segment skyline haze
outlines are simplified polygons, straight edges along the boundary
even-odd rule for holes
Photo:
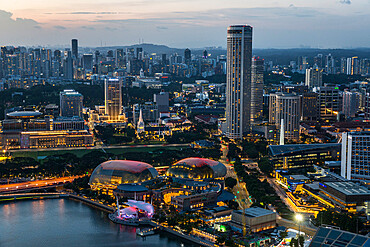
[[[3,2],[0,11],[0,26],[1,30],[0,39],[3,45],[21,45],[64,46],[70,43],[71,38],[79,39],[79,46],[86,47],[128,45],[142,41],[146,43],[163,44],[173,47],[182,47],[197,48],[207,46],[219,46],[226,47],[226,30],[228,26],[238,24],[247,24],[253,26],[255,31],[254,40],[255,48],[291,48],[300,47],[323,48],[345,48],[368,47],[370,18],[368,14],[370,7],[370,0],[331,0],[325,1],[315,0],[307,2],[302,1],[284,0],[277,2],[269,0],[253,1],[247,3],[241,0],[233,0],[225,2],[220,0],[211,1],[207,0],[194,1],[170,0],[157,0],[153,1],[143,0],[135,1],[125,0],[109,2],[98,0],[93,3],[85,0],[48,1],[40,0],[31,2],[24,0],[14,2]]]

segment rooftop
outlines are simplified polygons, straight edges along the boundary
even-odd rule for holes
[[[349,232],[337,229],[330,228],[320,227],[316,234],[313,238],[311,243],[309,246],[315,247],[318,246],[329,246],[327,247],[336,246],[350,246],[355,247],[370,246],[370,238],[368,237]]]
[[[258,207],[253,207],[251,208],[245,209],[245,214],[246,216],[251,218],[255,217],[259,217],[268,215],[273,214],[277,214],[274,212],[273,211]],[[242,210],[235,210],[234,212],[239,213],[237,214],[242,214]]]
[[[325,188],[328,186],[346,195],[370,195],[370,190],[365,187],[358,185],[353,182],[327,182],[323,184],[322,183],[319,185]]]
[[[309,178],[303,175],[287,175],[290,179],[297,180],[309,180]]]
[[[304,152],[313,150],[317,150],[331,148],[336,148],[340,149],[341,148],[341,144],[335,143],[331,143],[333,144],[299,144],[279,145],[270,145],[269,147],[270,153],[274,156],[292,154],[296,152]]]

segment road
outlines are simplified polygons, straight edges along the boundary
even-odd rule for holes
[[[7,152],[12,153],[18,152],[22,152],[47,151],[63,151],[68,150],[85,149],[92,150],[109,149],[113,149],[118,148],[122,149],[137,148],[148,148],[167,147],[185,147],[190,145],[188,144],[153,144],[149,145],[133,145],[113,146],[96,146],[90,147],[70,148],[53,148],[41,149],[43,148],[37,149],[23,149],[11,150],[7,150]]]
[[[68,182],[72,182],[75,179],[80,177],[82,176],[73,176],[69,177],[65,177],[50,179],[43,180],[27,181],[29,182],[16,183],[0,185],[0,193],[21,191],[24,190],[34,189],[53,186],[54,185],[63,184]]]

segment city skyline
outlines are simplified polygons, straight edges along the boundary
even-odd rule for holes
[[[111,3],[100,1],[92,3],[82,0],[59,3],[54,1],[39,1],[30,3],[22,0],[15,2],[3,3],[0,12],[0,28],[5,31],[0,35],[3,45],[39,45],[48,46],[69,44],[71,38],[75,38],[80,41],[79,45],[83,47],[126,45],[144,41],[145,43],[163,44],[174,47],[184,47],[197,48],[207,46],[219,46],[226,47],[225,36],[227,26],[234,24],[249,24],[255,27],[254,43],[256,48],[286,48],[301,47],[324,48],[340,48],[367,47],[370,34],[366,32],[370,19],[367,15],[370,6],[370,2],[366,0],[346,1],[340,0],[300,2],[283,0],[279,2],[267,0],[249,3],[238,0],[225,2],[217,1],[212,3],[208,0],[197,1],[196,10],[194,10],[194,1],[175,1],[171,0],[149,1],[118,1]],[[23,37],[27,37],[26,43]]]

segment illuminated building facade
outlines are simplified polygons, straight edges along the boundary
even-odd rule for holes
[[[354,182],[345,181],[343,182],[325,182],[319,184],[320,191],[333,202],[333,204],[344,210],[354,213],[363,209],[368,216],[370,213],[370,190],[366,187],[355,184]]]
[[[317,121],[318,119],[318,107],[317,109],[318,94],[313,92],[306,92],[308,93],[303,93],[301,99],[301,117],[302,121]]]
[[[83,103],[83,95],[79,93],[74,90],[65,90],[61,92],[60,93],[60,116],[65,117],[73,117],[75,116],[82,117]]]
[[[92,134],[87,130],[84,122],[80,117],[66,118],[59,118],[53,119],[48,117],[36,119],[35,118],[40,117],[39,112],[14,112],[6,114],[8,119],[2,121],[0,136],[0,145],[5,149],[17,149],[40,148],[80,147],[94,146]]]
[[[219,179],[223,179],[226,175],[227,170],[225,165],[220,162],[212,160],[201,158],[187,158],[177,162],[170,167],[167,172],[167,176],[175,178],[173,179],[196,180]]]
[[[281,129],[281,123],[284,119],[284,137],[289,140],[299,140],[299,130],[300,108],[300,97],[295,94],[278,93],[270,94],[269,111],[269,123],[275,123],[277,129]]]
[[[244,229],[243,228],[244,222],[243,218],[245,217],[245,224],[251,232],[258,232],[274,228],[276,227],[276,220],[277,216],[275,212],[265,209],[257,207],[253,207],[251,208],[245,209],[244,215],[242,210],[234,210],[232,213],[232,219],[230,223],[231,226],[240,230]]]
[[[143,183],[148,182],[154,179],[158,176],[158,171],[150,165],[146,163],[137,161],[121,160],[111,160],[103,163],[96,167],[92,174],[90,178],[89,184],[93,190],[99,190],[101,189],[106,190],[116,189],[118,185],[123,184],[139,184]]]
[[[345,115],[347,119],[348,118],[355,117],[360,108],[361,97],[361,93],[357,91],[353,90],[354,91],[349,91],[345,90],[343,93],[343,96],[342,111]]]
[[[305,85],[309,87],[309,88],[320,87],[322,86],[322,78],[323,70],[318,68],[309,68],[311,69],[306,69],[305,81]]]
[[[302,144],[280,145],[270,145],[268,150],[269,154],[270,161],[274,164],[274,169],[284,169],[312,167],[314,165],[324,165],[324,162],[330,160],[334,161],[338,161],[340,157],[341,144],[333,143],[335,144]]]
[[[322,121],[329,122],[335,122],[337,119],[338,114],[340,110],[340,101],[339,88],[337,87],[320,87],[318,88],[314,88],[314,92],[318,93],[318,105],[319,117]]]
[[[342,134],[342,147],[341,170],[341,176],[347,179],[352,180],[362,181],[366,183],[370,183],[370,132],[347,132]]]
[[[216,206],[217,204],[217,192],[213,191],[209,192],[208,192],[197,194],[187,195],[183,195],[171,198],[171,203],[176,209],[180,211],[184,211],[195,210],[200,208],[212,206]]]
[[[251,74],[252,52],[252,27],[245,25],[236,25],[234,26],[230,26],[227,31],[227,75],[226,98],[226,137],[233,139],[241,139],[244,133],[250,132],[251,102]]]
[[[263,112],[263,99],[264,67],[264,60],[257,57],[253,57],[252,61],[251,74],[251,122],[254,124],[262,122]]]
[[[119,115],[121,115],[122,109],[122,80],[120,79],[111,78],[105,80],[105,114],[108,115],[109,121],[113,122],[117,122],[119,119]]]

